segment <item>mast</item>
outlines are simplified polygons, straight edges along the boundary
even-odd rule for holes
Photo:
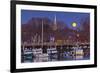
[[[56,19],[56,15],[55,14],[54,21],[54,25],[57,25]]]
[[[42,34],[41,32],[42,38],[42,49],[43,47],[43,19],[42,22]]]

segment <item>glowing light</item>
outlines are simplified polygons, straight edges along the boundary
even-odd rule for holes
[[[76,27],[77,25],[76,21],[75,23],[74,21],[72,24],[73,27]]]

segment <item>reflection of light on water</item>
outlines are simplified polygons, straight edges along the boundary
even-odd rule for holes
[[[31,51],[26,49],[25,51],[24,49],[24,55],[23,53],[24,59],[23,57],[24,62],[23,60],[24,63],[29,62],[42,62],[55,61],[60,61],[67,60],[65,61],[70,60],[80,60],[89,59],[90,56],[84,57],[84,54],[83,49],[80,49],[74,50],[73,47],[72,48],[73,50],[69,51],[65,51],[61,52],[57,51],[57,48],[49,48],[47,49],[47,53],[43,53],[43,52],[42,48],[36,49],[32,49]],[[67,48],[68,50],[68,47]]]

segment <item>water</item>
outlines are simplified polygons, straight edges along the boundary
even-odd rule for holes
[[[27,63],[27,62],[31,63],[36,62],[43,62],[58,61],[62,61],[77,60],[89,60],[90,58],[90,52],[88,51],[89,52],[85,51],[89,48],[82,49],[81,47],[81,49],[77,49],[77,50],[72,48],[72,50],[68,50],[68,47],[66,51],[65,49],[63,50],[64,49],[58,50],[56,49],[58,48],[50,48],[48,49],[47,47],[46,53],[43,53],[43,49],[41,48],[36,49],[38,48],[31,48],[30,51],[28,47],[26,50],[23,50],[21,58],[22,62],[21,60],[22,63]]]

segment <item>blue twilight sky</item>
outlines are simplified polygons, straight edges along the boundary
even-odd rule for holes
[[[28,22],[32,17],[38,17],[43,18],[41,17],[46,17],[52,20],[54,20],[54,16],[56,15],[57,21],[61,21],[65,23],[68,27],[72,28],[72,23],[75,22],[77,23],[77,27],[80,27],[82,22],[82,21],[86,19],[87,20],[86,18],[88,18],[89,21],[90,19],[90,13],[85,13],[79,12],[81,13],[77,12],[63,12],[49,11],[43,11],[29,10],[21,10],[21,23],[24,24]]]

